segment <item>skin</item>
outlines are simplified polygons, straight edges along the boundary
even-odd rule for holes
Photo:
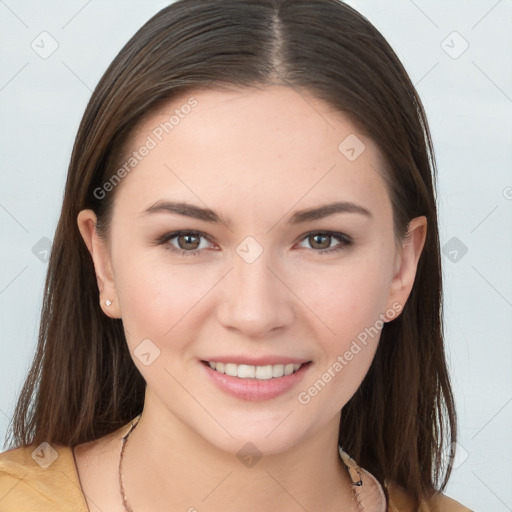
[[[318,99],[287,87],[273,86],[261,90],[201,91],[175,99],[145,121],[133,134],[128,153],[141,147],[155,128],[192,95],[199,103],[117,186],[110,232],[106,241],[95,232],[96,215],[88,209],[78,215],[78,226],[94,261],[103,311],[113,318],[122,318],[133,361],[147,382],[144,410],[139,424],[130,437],[124,457],[123,480],[133,510],[193,510],[207,511],[312,510],[351,510],[350,482],[337,454],[339,412],[360,385],[374,357],[379,337],[375,337],[305,405],[298,401],[298,393],[309,389],[350,347],[356,336],[396,307],[402,308],[410,294],[426,233],[426,217],[411,220],[408,241],[400,246],[394,238],[392,208],[383,177],[384,162],[376,145],[354,127],[348,118]],[[260,401],[243,400],[224,393],[211,383],[199,361],[226,354],[260,356],[277,354],[312,361],[300,384],[276,398]],[[117,481],[119,437],[109,436],[75,449],[78,470],[90,510],[122,510]],[[144,211],[161,200],[182,201],[217,212],[231,224],[213,223],[164,212],[144,215]],[[293,213],[336,201],[350,201],[367,209],[371,215],[341,213],[295,225],[287,224]],[[366,145],[361,155],[352,162],[339,151],[340,142],[353,133]],[[206,232],[193,247],[176,238],[159,245],[157,239],[178,229]],[[144,338],[159,348],[161,355],[146,367],[133,353]],[[243,465],[235,454],[249,441],[264,455],[252,469]],[[250,264],[235,250],[250,235],[264,251]],[[346,234],[354,243],[345,246],[335,238],[314,239],[311,235],[327,230]],[[165,246],[179,248],[199,248],[195,256],[176,254]],[[340,251],[318,254],[321,249],[344,246]]]

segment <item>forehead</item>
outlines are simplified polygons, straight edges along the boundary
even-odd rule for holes
[[[306,149],[311,153],[328,150],[328,146],[337,150],[338,139],[357,131],[348,118],[324,101],[303,90],[284,86],[274,85],[262,89],[248,88],[225,90],[199,90],[183,93],[162,105],[136,129],[132,141],[140,140],[149,135],[160,145],[164,145],[169,149],[176,149],[187,138],[194,138],[194,143],[208,145],[210,151],[214,149],[211,143],[215,141],[217,146],[227,149],[234,153],[250,152],[254,147],[254,142],[265,142],[265,154],[272,151],[304,154]],[[302,144],[305,136],[308,141],[308,147],[304,148]]]
[[[382,179],[383,163],[379,150],[373,142],[358,131],[348,117],[313,95],[284,86],[270,86],[263,89],[201,90],[183,93],[162,105],[141,123],[132,135],[124,161],[137,158],[136,164],[121,185],[130,193],[137,192],[137,202],[151,201],[155,194],[180,194],[180,199],[201,199],[204,203],[222,202],[236,194],[247,206],[281,199],[289,203],[299,201],[306,196],[313,202],[321,197],[336,200],[345,193],[353,199],[365,200],[381,198],[385,185]],[[134,151],[146,156],[133,156]]]

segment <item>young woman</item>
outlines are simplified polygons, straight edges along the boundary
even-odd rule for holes
[[[435,194],[435,165],[427,122],[420,100],[399,60],[379,32],[357,12],[337,0],[180,0],[155,15],[121,50],[94,91],[81,123],[70,164],[63,205],[50,260],[38,349],[21,395],[11,429],[11,449],[0,456],[0,511],[280,511],[468,511],[442,493],[450,476],[457,419],[443,349],[441,306],[441,275]]]

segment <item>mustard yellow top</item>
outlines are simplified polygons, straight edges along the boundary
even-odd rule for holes
[[[37,447],[31,446],[12,449],[0,454],[0,512],[89,512],[81,487],[72,449],[68,446],[43,444]],[[467,508],[441,493],[426,503],[422,503],[418,512],[472,512]],[[388,490],[390,499],[387,512],[414,512],[409,496],[399,487],[389,485]],[[381,487],[375,478],[361,467],[364,477],[362,482]],[[132,421],[117,431],[122,435],[128,430]],[[374,512],[373,506],[367,512]],[[368,500],[368,504],[375,502]]]

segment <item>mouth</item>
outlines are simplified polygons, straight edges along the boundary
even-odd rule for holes
[[[201,365],[210,381],[222,392],[235,398],[247,401],[263,401],[277,398],[281,395],[285,396],[299,385],[307,373],[313,361],[299,362],[282,361],[275,364],[254,365],[231,362],[202,360]]]
[[[311,362],[301,363],[295,363],[267,365],[263,365],[259,366],[243,364],[229,363],[214,361],[202,361],[203,364],[207,365],[216,372],[222,374],[243,379],[269,380],[291,375],[299,371],[301,367]]]
[[[289,396],[289,393],[296,389],[304,378],[313,362],[281,357],[267,357],[262,360],[252,360],[245,358],[236,359],[232,356],[228,356],[226,361],[219,357],[220,361],[201,360],[201,366],[210,382],[222,392],[240,400],[258,402]],[[247,364],[252,362],[261,364]]]

